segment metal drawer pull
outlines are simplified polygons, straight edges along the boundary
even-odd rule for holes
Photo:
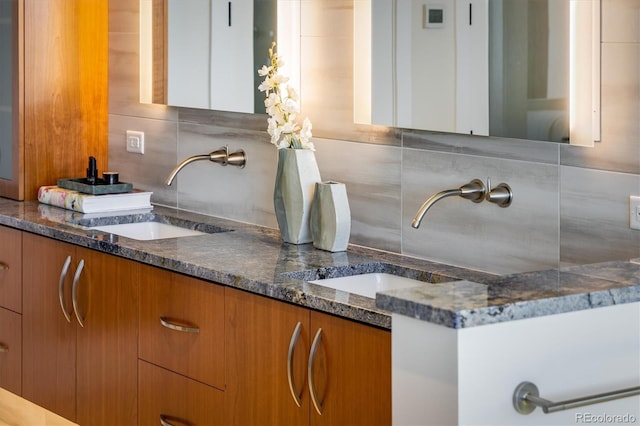
[[[294,330],[291,338],[289,347],[288,351],[287,364],[287,371],[289,387],[293,398],[297,406],[301,408],[301,394],[299,395],[297,394],[293,374],[293,358],[294,350],[298,340],[301,330],[302,325],[301,322],[298,322]]]
[[[160,418],[160,425],[163,426],[174,426],[173,423],[172,423],[168,421],[168,416],[163,415],[161,414],[159,418]]]
[[[2,343],[0,343],[0,353],[5,353],[9,352],[9,347],[6,345]]]
[[[191,425],[193,424],[185,420],[180,419],[176,417],[160,414],[159,418],[160,420],[160,425],[163,426],[174,426],[178,424],[183,425]]]
[[[179,324],[165,317],[160,317],[160,321],[161,325],[167,328],[174,330],[183,332],[196,333],[200,333],[200,328],[196,326],[191,326],[183,324]]]
[[[77,296],[78,284],[80,277],[84,267],[84,258],[79,263],[74,278],[72,288],[72,299],[73,309],[75,313],[76,318],[80,326],[84,328],[84,321],[80,314],[78,306]]]
[[[535,410],[536,407],[541,407],[544,413],[546,414],[609,401],[633,396],[640,395],[640,386],[573,399],[557,402],[553,402],[543,398],[539,397],[539,392],[537,386],[530,382],[522,382],[516,388],[513,395],[513,404],[516,411],[521,414],[528,414]]]
[[[2,262],[0,262],[0,270],[7,270],[9,269],[9,265],[6,264]]]
[[[322,330],[323,329],[319,328],[314,338],[310,351],[308,369],[308,380],[310,393],[313,404],[315,409],[319,415],[322,415],[322,405],[318,398],[316,393],[314,377],[313,372],[317,350],[321,340]]]
[[[59,279],[59,300],[61,308],[66,319],[70,324],[71,320],[70,314],[67,310],[64,299],[64,282],[66,278],[70,264],[71,260],[71,256],[67,256],[61,271]]]

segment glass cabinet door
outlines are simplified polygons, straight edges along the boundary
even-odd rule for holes
[[[11,180],[13,176],[12,159],[12,137],[13,133],[12,122],[12,107],[13,101],[12,92],[13,70],[13,55],[12,6],[12,0],[0,0],[0,178]]]

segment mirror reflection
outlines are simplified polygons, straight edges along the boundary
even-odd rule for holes
[[[599,104],[592,103],[591,94],[599,91],[599,50],[599,39],[592,38],[600,30],[594,26],[599,19],[599,0],[451,0],[447,1],[403,0],[390,1],[372,0],[370,10],[364,10],[371,21],[371,89],[372,101],[366,114],[356,111],[356,117],[370,117],[370,123],[404,128],[560,142],[590,145],[597,137],[585,132],[578,137],[573,130],[571,114],[586,111],[577,126],[591,129],[592,120],[599,119]],[[571,84],[583,97],[579,103],[571,103]],[[361,17],[355,17],[355,32],[366,31]]]
[[[354,24],[353,93],[354,107],[354,122],[412,129],[562,142],[589,146],[599,139],[599,20],[600,0],[344,0],[344,4],[353,6]],[[313,26],[313,14],[300,14],[300,0],[141,0],[141,75],[154,68],[141,85],[141,101],[177,106],[251,113],[264,113],[262,94],[256,90],[260,82],[256,71],[268,60],[266,52],[280,29],[279,51],[286,53],[288,67],[299,67],[300,35],[291,28]]]
[[[264,111],[263,96],[257,89],[259,83],[255,71],[269,60],[265,53],[277,36],[277,0],[141,0],[141,74],[150,72],[141,89],[141,101],[175,106],[249,113]],[[146,40],[143,34],[151,35]]]

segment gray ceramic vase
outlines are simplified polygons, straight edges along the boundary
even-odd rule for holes
[[[351,223],[350,209],[347,196],[346,187],[343,183],[329,181],[316,183],[316,187],[315,192],[311,215],[311,227],[314,247],[331,252],[346,251],[350,237]]]
[[[284,242],[295,244],[311,243],[312,239],[309,222],[316,183],[321,181],[319,170],[316,161],[314,152],[310,150],[284,148],[278,150],[278,165],[274,193],[274,207],[279,228]]]

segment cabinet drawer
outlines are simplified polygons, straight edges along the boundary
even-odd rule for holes
[[[139,361],[139,425],[161,425],[161,419],[168,424],[183,425],[222,425],[224,421],[223,408],[223,392],[217,389],[143,361]]]
[[[21,338],[22,324],[21,315],[0,307],[0,387],[4,388],[18,395],[21,395],[21,353],[22,343]]]
[[[157,268],[148,267],[143,269],[141,276],[140,297],[140,335],[139,354],[140,358],[223,390],[225,384],[224,379],[224,288],[220,286]]]
[[[20,231],[10,228],[0,226],[0,306],[11,310],[17,312],[21,313],[21,287],[22,275],[21,258],[22,236]]]

